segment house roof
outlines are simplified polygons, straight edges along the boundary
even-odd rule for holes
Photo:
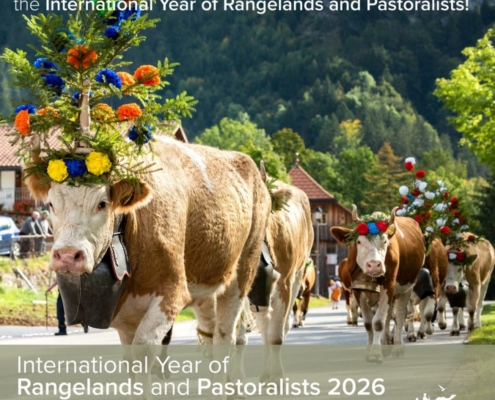
[[[292,181],[292,185],[293,185],[305,192],[311,202],[315,203],[316,202],[335,203],[343,209],[350,213],[351,211],[346,207],[340,203],[339,203],[337,199],[327,191],[317,182],[298,164],[297,164],[290,170],[289,175]]]
[[[296,165],[290,170],[289,175],[292,181],[292,185],[293,185],[304,191],[310,200],[323,200],[336,199],[319,184],[299,165]]]
[[[0,125],[0,168],[4,169],[7,168],[21,168],[18,158],[15,155],[15,150],[10,143],[11,137],[6,135],[12,133],[16,130],[13,125]],[[181,125],[172,126],[171,132],[177,140],[188,143],[188,141],[184,130]],[[57,134],[49,136],[48,141],[51,147],[55,148],[58,144]]]

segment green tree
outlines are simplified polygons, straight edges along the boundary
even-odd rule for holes
[[[495,49],[492,42],[495,38],[495,28],[490,28],[482,39],[478,40],[476,47],[467,47],[462,53],[467,56],[467,60],[462,64],[452,71],[450,79],[438,79],[434,94],[442,100],[447,107],[456,113],[450,119],[457,130],[463,134],[462,143],[467,144],[472,151],[477,155],[481,162],[488,164],[495,170],[495,110],[494,106],[495,94],[493,88],[495,84]]]
[[[364,173],[364,178],[372,187],[365,192],[365,199],[362,204],[368,209],[371,210],[388,211],[397,205],[398,190],[400,186],[406,182],[410,175],[403,167],[401,162],[402,158],[395,155],[390,143],[385,142],[377,153],[378,162],[372,165],[368,171]]]
[[[288,171],[294,165],[296,157],[296,153],[301,154],[305,149],[304,141],[299,135],[299,134],[288,128],[277,131],[271,138],[273,146],[273,150],[282,158],[285,166]]]
[[[219,124],[207,129],[195,139],[195,143],[216,147],[222,149],[239,151],[248,155],[259,165],[262,159],[268,172],[271,176],[287,181],[288,177],[282,158],[274,152],[273,145],[263,129],[258,129],[256,124],[250,121],[247,114],[241,114],[241,120],[235,120],[227,118],[223,118]]]

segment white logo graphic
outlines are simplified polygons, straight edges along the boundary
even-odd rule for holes
[[[449,397],[438,397],[434,400],[451,400],[455,398],[456,396],[457,395],[453,394]],[[431,400],[430,397],[429,398],[425,392],[422,399],[423,400]],[[438,385],[443,393],[446,389],[439,385]],[[421,400],[417,398],[416,398],[416,400]]]

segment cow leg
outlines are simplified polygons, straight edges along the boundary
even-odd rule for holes
[[[355,297],[354,294],[351,293],[350,299],[351,319],[351,324],[354,326],[358,326],[358,314],[359,316],[358,309],[358,302]]]
[[[438,320],[438,325],[441,330],[445,330],[447,328],[446,317],[446,310],[447,298],[443,289],[440,292],[440,296],[439,296],[437,308]]]
[[[289,306],[294,303],[296,298],[297,294],[304,271],[303,269],[299,269],[294,275],[294,277],[290,280],[292,283],[290,293],[290,299]],[[284,340],[290,329],[290,307],[285,312],[285,319]],[[300,305],[301,312],[304,311],[302,302],[304,301],[304,295],[301,300]],[[306,310],[307,313],[307,307]]]
[[[453,318],[453,322],[450,334],[450,336],[459,336],[460,334],[459,323],[458,319],[459,311],[460,310],[458,307],[454,307],[452,308]],[[462,308],[461,311],[462,313]]]
[[[475,319],[474,319],[477,306],[480,299],[481,289],[480,285],[478,283],[471,285],[470,284],[469,288],[467,300],[467,305],[469,317],[468,318],[468,331],[470,332],[475,329]]]
[[[216,318],[215,300],[213,296],[209,296],[195,302],[191,307],[195,314],[197,321],[198,325],[197,326],[198,340],[201,344],[212,345],[213,343],[213,334],[215,330]]]
[[[465,329],[466,327],[466,325],[464,313],[464,308],[460,308],[459,311],[458,316],[459,330],[461,331]]]
[[[394,334],[394,346],[392,350],[392,356],[395,358],[403,358],[405,350],[403,343],[402,336],[402,331],[405,321],[407,313],[407,305],[409,302],[411,297],[412,287],[411,289],[399,295],[397,302],[396,313],[395,318],[396,328]]]
[[[347,323],[348,325],[352,325],[352,318],[351,301],[351,297],[353,296],[349,291],[345,290],[344,291],[344,295],[347,313]]]
[[[311,295],[310,291],[306,291],[305,293],[304,291],[301,301],[301,308],[302,318],[300,322],[299,323],[300,326],[304,326],[305,320],[306,315],[309,307],[310,295]]]
[[[300,307],[302,300],[303,299],[299,299],[299,303],[296,299],[296,301],[294,301],[293,309],[294,317],[293,326],[294,328],[298,328],[300,323],[301,323],[300,318],[301,310],[300,312]]]
[[[475,328],[479,328],[482,326],[481,319],[482,312],[483,308],[483,302],[487,292],[489,284],[489,280],[484,284],[482,284],[480,292],[480,296],[478,302],[476,310],[475,327]]]
[[[368,335],[367,346],[365,357],[366,361],[371,362],[375,362],[375,357],[372,353],[372,347],[374,339],[374,334],[372,325],[373,315],[371,308],[368,304],[367,298],[364,293],[360,293],[359,297],[362,314],[363,315],[364,325]],[[379,355],[381,358],[381,353]]]
[[[432,323],[432,320],[435,308],[435,301],[433,297],[428,297],[422,300],[420,305],[421,319],[421,324],[419,329],[418,334],[422,339],[426,338],[426,334],[433,334],[434,330]]]
[[[407,305],[407,320],[405,326],[407,333],[407,338],[408,342],[417,342],[417,336],[415,330],[414,324],[415,314],[415,306],[420,300],[417,295],[413,293],[410,300]]]

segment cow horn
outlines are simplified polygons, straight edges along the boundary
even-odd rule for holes
[[[395,222],[396,212],[399,208],[400,207],[395,207],[391,212],[389,219],[389,225],[393,225]]]
[[[363,220],[359,218],[357,212],[357,206],[353,204],[352,207],[352,221],[355,222],[359,222]]]
[[[260,163],[260,171],[261,177],[264,183],[265,182],[267,181],[267,175],[265,167],[263,160],[261,160]]]

